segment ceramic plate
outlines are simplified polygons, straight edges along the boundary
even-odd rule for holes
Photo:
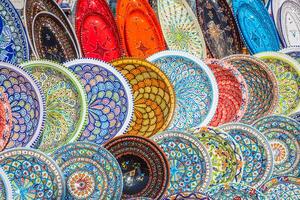
[[[290,56],[296,60],[300,63],[300,46],[296,46],[294,47],[288,47],[281,50],[280,52],[284,53]]]
[[[206,58],[206,47],[203,34],[201,28],[195,15],[189,6],[186,0],[157,0],[158,8],[158,13],[159,19],[165,39],[169,49],[174,50],[178,50],[187,52],[196,56],[201,59]]]
[[[233,123],[229,124],[226,124],[219,127],[226,132],[232,137],[233,137],[240,146],[244,162],[243,165],[243,174],[241,183],[249,185],[253,187],[257,187],[263,184],[267,180],[271,177],[273,169],[273,157],[272,153],[271,148],[265,136],[260,132],[256,129],[252,127],[245,124],[239,123]]]
[[[147,0],[137,0],[133,1],[129,0],[118,0],[117,9],[117,22],[120,33],[125,51],[127,56],[145,58],[153,54],[163,50],[166,50],[166,46],[164,40],[163,34],[158,20],[154,12],[149,4]]]
[[[12,113],[10,103],[8,99],[6,94],[2,91],[2,88],[0,88],[0,151],[2,151],[6,146],[9,140],[11,135],[12,125]]]
[[[76,33],[80,43],[83,53],[85,57],[93,58],[97,58],[106,61],[110,61],[114,59],[121,57],[122,51],[120,40],[116,23],[115,24],[114,18],[105,0],[77,0],[75,11],[72,16],[76,29]]]
[[[264,6],[261,0],[233,0],[233,12],[242,36],[246,45],[247,45],[249,51],[254,54],[255,53],[266,51],[278,51],[280,48],[280,42],[277,31],[275,25],[270,16],[268,12]]]
[[[213,72],[218,84],[219,94],[218,104],[216,112],[210,123],[210,126],[218,126],[222,124],[235,121],[236,122],[240,121],[244,115],[248,108],[248,100],[249,102],[248,93],[248,87],[246,82],[244,78],[240,72],[234,67],[229,63],[214,59],[209,59],[205,61],[205,62]]]
[[[254,55],[263,61],[264,61],[275,74],[278,82],[279,88],[279,106],[276,113],[283,114],[287,115],[296,112],[300,110],[300,64],[295,60],[289,56],[282,53],[272,52],[265,52]]]
[[[121,198],[122,188],[122,173],[117,161],[113,155],[104,148],[92,143],[82,142],[72,143],[61,147],[54,152],[52,156],[55,161],[61,169],[65,178],[65,182],[67,190],[66,196],[68,200],[83,199],[113,199],[118,200]]]
[[[233,55],[222,59],[225,61],[233,65],[242,75],[247,83],[249,95],[249,99],[248,108],[241,120],[241,122],[246,123],[251,123],[257,119],[263,116],[273,113],[278,105],[278,86],[276,78],[272,71],[268,67],[265,63],[254,57],[246,55]]]
[[[217,0],[219,1],[211,0],[203,0],[195,1],[197,5],[197,12],[198,20],[204,33],[205,37],[206,44],[210,52],[214,58],[222,58],[234,54],[242,53],[242,42],[239,34],[238,29],[233,17],[231,9],[225,0]]]
[[[8,150],[0,153],[0,165],[9,178],[11,183],[12,189],[14,192],[14,199],[25,199],[29,200],[40,199],[63,199],[65,195],[65,185],[63,175],[60,169],[54,160],[53,160],[45,154],[39,151],[34,149],[24,148],[16,148],[14,149]]]
[[[117,159],[122,170],[123,176],[123,182],[124,182],[122,198],[124,199],[136,197],[147,197],[155,199],[160,199],[165,192],[169,184],[170,174],[170,170],[168,161],[163,151],[157,144],[150,140],[142,137],[132,136],[122,136],[113,139],[105,144],[105,148],[109,150]]]
[[[172,85],[166,75],[152,63],[142,60],[131,58],[122,58],[124,59],[117,60],[112,63],[129,81],[132,87],[134,98],[134,113],[132,122],[127,132],[129,134],[150,137],[158,132],[166,129],[169,125],[173,116],[175,107],[175,93]]]
[[[289,116],[294,119],[298,122],[300,123],[300,112],[296,112],[298,113],[295,113],[291,115]]]
[[[133,113],[133,95],[129,84],[122,74],[109,64],[99,60],[85,59],[77,59],[63,64],[66,66],[79,76],[87,94],[88,106],[88,121],[84,131],[81,134],[80,141],[88,141],[101,144],[109,140],[113,137],[125,133],[131,121]]]
[[[32,147],[34,146],[42,131],[45,118],[45,101],[39,85],[35,79],[31,75],[21,68],[7,63],[0,63],[0,83],[2,90],[6,95],[9,101],[11,107],[12,115],[12,119],[13,125],[8,144],[7,144],[6,148],[23,147]]]
[[[180,193],[174,194],[167,197],[162,200],[185,200],[183,199],[190,200],[208,200],[212,199],[210,198],[204,194],[203,193],[193,192],[182,192]]]
[[[212,169],[211,160],[207,151],[204,145],[195,137],[189,134],[180,132],[171,131],[169,132],[163,132],[154,136],[155,137],[150,138],[159,145],[165,152],[167,157],[170,164],[170,171],[171,175],[170,180],[170,184],[165,194],[166,196],[171,195],[175,193],[187,191],[194,192],[202,192],[206,190],[210,183],[212,175]]]
[[[253,125],[266,137],[272,149],[274,156],[274,169],[273,174],[274,176],[285,175],[290,175],[299,176],[297,170],[300,163],[300,123],[288,117],[276,115],[272,115],[257,120]]]
[[[0,199],[4,200],[7,199],[13,199],[13,192],[11,183],[7,175],[1,167],[0,168]]]
[[[215,114],[218,103],[218,91],[216,79],[209,67],[198,58],[186,53],[177,51],[164,51],[153,55],[146,59],[155,64],[167,75],[174,87],[176,95],[176,105],[175,114],[171,124],[168,129],[180,130],[207,125],[211,120]]]
[[[9,0],[0,0],[0,56],[0,60],[5,62],[16,63],[18,64],[29,59],[29,44],[27,38],[26,33],[19,15],[16,10],[12,4]]]
[[[84,127],[87,115],[87,101],[85,92],[81,83],[72,72],[62,65],[50,61],[42,60],[37,60],[31,61],[22,64],[22,66],[36,78],[40,84],[45,95],[47,113],[44,129],[38,145],[38,148],[44,152],[50,153],[51,152],[63,145],[77,140],[81,133]]]

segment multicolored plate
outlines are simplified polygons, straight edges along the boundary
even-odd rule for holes
[[[45,118],[45,100],[39,85],[35,79],[27,72],[21,68],[17,66],[7,63],[0,62],[0,87],[7,97],[9,101],[11,107],[12,115],[12,121],[13,125],[10,134],[9,141],[6,148],[23,147],[32,147],[34,146],[42,131]]]
[[[10,103],[8,99],[6,94],[3,91],[2,93],[2,89],[0,86],[0,151],[4,150],[9,140],[11,135],[12,125],[12,113]]]
[[[122,170],[123,176],[123,184],[124,182],[122,198],[124,199],[136,197],[148,197],[159,200],[165,192],[168,187],[169,183],[170,175],[170,169],[168,161],[163,151],[157,144],[150,140],[142,137],[132,136],[123,136],[112,139],[104,145],[106,149],[107,149],[115,156],[119,163]]]
[[[276,78],[272,71],[268,67],[265,63],[254,57],[246,55],[233,55],[224,58],[223,60],[231,64],[241,73],[245,80],[248,86],[249,95],[248,108],[245,113],[241,120],[241,122],[250,124],[257,119],[263,116],[273,113],[278,105],[278,87]]]
[[[0,168],[0,199],[3,200],[9,199],[13,199],[13,192],[11,183],[8,177],[7,176],[7,175],[1,167]]]
[[[178,130],[185,130],[189,128],[198,127],[209,124],[216,111],[218,103],[218,91],[216,79],[209,67],[198,58],[187,53],[176,51],[164,51],[153,55],[146,60],[155,63],[168,77],[174,86],[176,95],[176,105],[175,114],[171,124],[167,129]]]
[[[165,200],[182,200],[186,199],[187,200],[208,200],[212,199],[210,198],[204,194],[203,193],[193,192],[182,192],[180,193],[174,194],[169,196],[165,198],[162,199]]]
[[[166,129],[172,120],[175,108],[175,93],[172,85],[166,75],[158,68],[153,64],[144,60],[131,58],[124,58],[111,62],[129,81],[132,87],[134,98],[134,114],[132,122],[127,132],[128,134],[150,137],[158,132]]]
[[[296,112],[298,113],[295,113],[291,115],[289,116],[294,119],[298,122],[300,123],[300,112]]]
[[[206,47],[203,34],[200,26],[198,22],[197,18],[188,4],[185,0],[157,0],[158,9],[158,13],[159,19],[165,39],[169,49],[174,50],[178,50],[187,52],[196,56],[201,59],[206,58]]]
[[[30,51],[25,29],[24,28],[20,17],[18,13],[10,1],[11,0],[0,0],[0,60],[5,62],[16,63],[18,64],[29,59],[29,51]]]
[[[170,164],[170,171],[171,175],[170,180],[170,184],[165,194],[166,196],[181,192],[189,191],[192,192],[201,192],[205,191],[210,184],[211,179],[212,175],[212,167],[210,157],[204,145],[195,137],[190,134],[186,133],[173,131],[163,132],[152,137],[151,139],[159,145],[165,152],[167,157]]]
[[[279,88],[279,105],[275,113],[287,115],[296,112],[300,110],[300,64],[294,59],[289,56],[282,53],[276,52],[264,52],[254,55],[266,63],[271,70],[273,71],[276,76],[278,82]]]
[[[131,121],[133,113],[133,95],[129,84],[122,74],[109,64],[99,60],[85,59],[77,59],[63,64],[77,74],[79,76],[87,94],[88,106],[88,121],[86,126],[79,139],[81,141],[90,141],[101,145],[115,136],[125,133]]]
[[[248,108],[248,87],[246,82],[244,78],[239,71],[230,64],[216,59],[207,59],[205,62],[213,72],[218,84],[219,94],[218,104],[216,112],[210,123],[210,126],[218,126],[225,123],[232,122],[237,122],[241,120]]]
[[[41,199],[64,199],[65,193],[65,185],[63,175],[60,169],[54,160],[53,160],[45,154],[37,150],[28,148],[16,148],[14,149],[8,150],[0,153],[0,166],[4,171],[7,175],[11,183],[14,199],[24,199],[28,200]]]
[[[300,164],[300,123],[291,118],[283,116],[276,115],[272,115],[257,120],[253,125],[266,137],[272,149],[274,157],[274,167],[273,176],[286,175],[300,176],[300,172],[297,171]]]
[[[84,127],[87,116],[87,100],[85,92],[81,83],[72,72],[62,65],[50,61],[42,60],[33,60],[22,64],[22,66],[36,78],[39,82],[45,95],[47,113],[44,129],[38,145],[38,148],[44,152],[49,153],[66,144],[77,140],[81,133]]]
[[[296,60],[300,63],[300,46],[296,46],[292,47],[288,47],[281,50],[279,51],[286,54],[290,56]]]
[[[137,0],[133,1],[129,0],[117,0],[117,22],[126,55],[133,57],[145,58],[153,54],[166,49],[164,38],[160,25],[155,13],[148,2],[148,0]]]
[[[269,144],[265,136],[260,132],[256,129],[248,125],[240,123],[233,123],[229,124],[226,124],[219,127],[222,129],[235,139],[240,146],[242,152],[244,164],[243,162],[243,170],[242,183],[249,185],[253,187],[257,187],[263,184],[267,180],[271,177],[273,169],[273,155]]]
[[[121,199],[122,190],[123,186],[121,169],[115,157],[108,151],[102,147],[93,143],[83,142],[76,143],[71,143],[61,147],[54,152],[52,156],[63,172],[67,189],[66,195],[66,199],[70,200],[77,199],[112,199],[117,200]]]

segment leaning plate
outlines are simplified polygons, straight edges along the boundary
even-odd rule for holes
[[[234,54],[242,53],[242,49],[243,45],[240,37],[239,32],[233,17],[231,9],[225,0],[217,0],[219,1],[211,0],[203,0],[195,1],[197,5],[197,12],[198,20],[202,28],[205,38],[206,44],[210,52],[214,58],[222,58]]]
[[[160,22],[165,39],[168,46],[172,50],[178,50],[187,52],[194,55],[199,58],[206,58],[206,47],[203,34],[201,28],[195,15],[189,6],[186,0],[157,0],[158,8],[158,14]]]
[[[48,153],[53,151],[63,145],[77,140],[81,133],[84,127],[87,115],[87,101],[85,92],[81,83],[72,72],[62,65],[50,61],[42,60],[36,60],[23,63],[22,66],[34,76],[39,82],[45,95],[46,103],[47,117],[46,115],[45,127],[39,142],[38,147],[41,150]]]
[[[275,74],[278,82],[279,88],[279,106],[276,113],[288,115],[295,112],[300,111],[300,64],[294,59],[289,56],[282,53],[274,52],[266,52],[254,55],[263,61],[264,61]]]
[[[210,198],[204,194],[203,193],[195,192],[181,192],[179,193],[173,194],[168,196],[168,197],[163,198],[163,200],[185,200],[183,199],[190,200],[208,200],[212,199]]]
[[[171,171],[170,183],[165,195],[171,195],[175,193],[187,191],[194,192],[201,192],[205,191],[210,184],[211,179],[212,175],[212,169],[211,160],[209,155],[204,145],[195,137],[187,133],[178,132],[174,131],[168,132],[163,132],[154,136],[151,139],[158,144],[159,144],[166,154],[169,162]]]
[[[0,0],[0,56],[0,60],[7,62],[16,63],[18,64],[29,59],[29,44],[27,38],[26,33],[19,15],[16,10],[12,4],[9,0]]]
[[[0,151],[2,151],[6,146],[9,140],[11,135],[12,125],[12,113],[10,103],[8,99],[6,94],[2,91],[2,88],[0,88]]]
[[[2,200],[9,199],[7,200],[12,199],[13,199],[13,192],[11,183],[7,175],[1,167],[0,168],[0,199]]]
[[[112,65],[116,67],[129,81],[132,87],[134,98],[134,114],[132,122],[127,132],[128,134],[144,136],[145,137],[150,137],[158,132],[166,129],[169,125],[173,117],[175,108],[175,93],[172,84],[164,73],[157,67],[153,64],[144,60],[131,58],[124,58],[112,62]]]
[[[219,127],[222,129],[235,139],[240,146],[242,153],[244,161],[243,166],[243,175],[241,183],[249,185],[256,188],[261,185],[271,177],[273,169],[273,155],[269,144],[265,136],[260,132],[256,129],[248,125],[239,123],[233,123],[229,124],[226,124]]]
[[[134,136],[120,136],[122,137],[117,137],[111,140],[105,144],[105,148],[109,150],[116,158],[118,162],[121,167],[123,175],[123,190],[122,199],[125,199],[137,197],[147,197],[159,200],[165,192],[168,187],[169,183],[170,175],[170,170],[168,161],[164,152],[157,144],[150,140],[142,137]]]
[[[14,199],[26,199],[30,200],[39,199],[63,199],[65,195],[65,184],[62,172],[54,160],[53,160],[45,154],[37,150],[28,148],[17,148],[9,150],[0,153],[0,167],[2,168],[9,178],[11,183],[12,189],[14,192]]]
[[[109,64],[99,60],[85,59],[77,59],[63,64],[79,76],[87,94],[88,106],[88,120],[84,130],[81,134],[80,141],[88,141],[101,144],[109,140],[113,137],[125,133],[131,121],[133,113],[133,95],[129,84],[122,74]]]
[[[12,132],[11,130],[9,141],[6,148],[23,147],[32,147],[34,146],[42,131],[45,118],[45,101],[39,85],[35,79],[27,72],[21,68],[7,63],[0,63],[0,87],[7,97],[9,101],[11,108],[13,121]]]
[[[300,65],[300,46],[296,46],[294,47],[288,47],[281,50],[279,51],[286,54],[290,56],[299,62]]]
[[[218,89],[216,80],[212,72],[207,65],[203,63],[200,59],[185,52],[173,51],[164,51],[153,55],[146,60],[155,63],[168,77],[174,86],[176,95],[176,104],[175,115],[168,129],[179,130],[184,130],[190,128],[206,125],[211,121],[216,111],[218,103]]]

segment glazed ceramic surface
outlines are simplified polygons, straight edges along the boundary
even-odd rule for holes
[[[284,53],[290,56],[296,60],[300,63],[300,45],[299,47],[297,46],[293,47],[288,47],[281,50],[280,52]]]
[[[177,193],[169,196],[163,199],[164,200],[185,200],[183,199],[190,200],[188,199],[193,200],[191,199],[196,200],[208,200],[212,199],[210,198],[204,194],[203,193],[195,192],[179,192],[181,193]]]
[[[300,112],[296,112],[298,113],[295,113],[291,115],[289,116],[294,119],[298,122],[300,123]]]
[[[12,123],[12,113],[10,103],[8,99],[6,94],[2,91],[2,88],[0,88],[0,151],[2,151],[6,146],[9,140],[11,135]]]
[[[0,199],[4,200],[7,199],[13,199],[13,192],[11,183],[7,175],[1,167],[0,170]]]

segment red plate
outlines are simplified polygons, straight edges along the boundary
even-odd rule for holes
[[[118,0],[117,5],[117,23],[120,33],[126,55],[134,57],[145,58],[153,54],[166,49],[166,47],[160,25],[154,12],[147,0]]]
[[[84,56],[90,58],[97,58],[106,61],[110,61],[121,57],[122,53],[121,45],[117,27],[112,14],[106,1],[107,0],[78,0],[76,7],[75,16],[75,23],[76,33],[80,43]]]
[[[2,151],[6,146],[9,140],[12,126],[12,117],[10,104],[5,93],[2,92],[0,88],[0,151]]]

